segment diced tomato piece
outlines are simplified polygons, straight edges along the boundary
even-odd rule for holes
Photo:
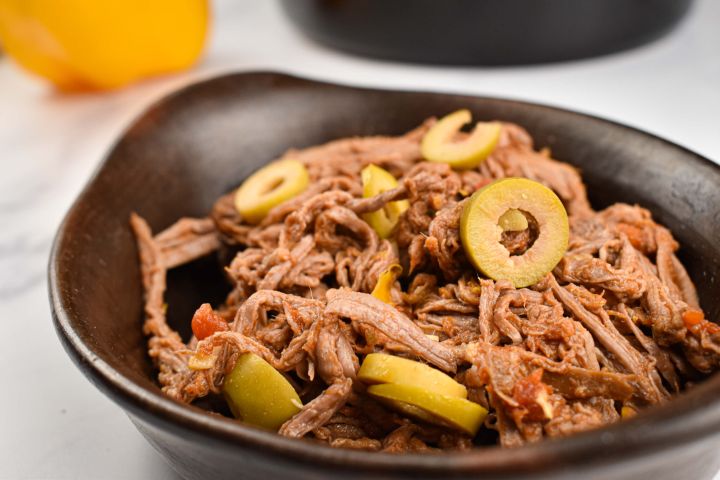
[[[543,369],[537,369],[528,376],[517,381],[513,389],[512,395],[519,405],[526,410],[526,415],[522,415],[528,420],[535,421],[539,421],[552,418],[553,414],[552,407],[549,402],[549,396],[552,392],[552,389],[542,381]]]
[[[703,330],[709,334],[715,334],[720,333],[720,326],[712,322],[706,320],[702,311],[698,309],[689,309],[683,313],[682,318],[685,326],[692,334],[699,335]]]
[[[703,312],[695,309],[689,309],[682,314],[683,321],[686,327],[690,330],[692,330],[702,323],[704,320],[704,316]]]
[[[227,331],[229,327],[226,321],[216,313],[208,303],[204,303],[196,311],[192,319],[192,331],[198,340],[202,340],[220,331]]]
[[[632,245],[637,249],[647,254],[650,249],[649,246],[649,240],[645,231],[639,227],[629,224],[619,223],[616,227],[619,231],[625,234]]]

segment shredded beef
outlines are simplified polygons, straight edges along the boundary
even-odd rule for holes
[[[356,330],[371,329],[380,333],[395,344],[399,344],[412,354],[448,372],[454,372],[456,368],[455,358],[452,352],[445,346],[428,338],[417,325],[396,309],[370,295],[344,289],[340,290],[328,290],[326,297],[328,302],[324,313],[337,315],[348,318],[356,325]],[[392,344],[388,344],[385,348],[392,349]]]
[[[368,396],[356,373],[365,354],[385,352],[424,362],[448,373],[468,388],[468,398],[489,409],[485,427],[496,431],[501,445],[511,447],[599,427],[619,420],[622,407],[637,409],[664,402],[700,377],[720,367],[720,327],[704,318],[692,280],[676,255],[679,245],[668,229],[656,223],[647,209],[619,203],[597,212],[590,205],[578,170],[551,157],[549,150],[535,151],[531,136],[520,126],[503,122],[500,138],[492,154],[475,169],[461,171],[422,159],[420,141],[436,120],[430,119],[406,135],[341,139],[282,155],[302,161],[312,182],[303,193],[274,207],[258,225],[249,225],[235,209],[232,193],[220,197],[207,218],[184,218],[154,236],[145,220],[134,214],[129,219],[137,240],[145,299],[143,328],[163,393],[184,403],[221,391],[224,379],[241,353],[255,353],[293,381],[306,404],[279,429],[282,436],[313,438],[334,447],[390,452],[421,452],[470,449],[474,441],[465,434],[402,416]],[[531,178],[553,189],[567,209],[571,231],[568,249],[554,270],[532,287],[516,289],[509,281],[487,279],[473,269],[464,253],[459,224],[467,197],[493,180],[513,176]],[[205,304],[199,312],[224,328],[185,342],[167,322],[164,299],[167,270],[213,253],[233,256],[225,270],[233,291],[215,311]],[[362,216],[400,199],[410,202],[388,239],[380,238]],[[360,171],[370,163],[382,167],[398,179],[398,187],[364,199]],[[530,217],[528,230],[502,233],[502,242],[511,255],[522,254],[533,243],[538,227]],[[402,264],[404,275],[390,286],[389,304],[371,295],[382,273],[395,264]],[[190,358],[203,359],[202,366],[189,367]]]

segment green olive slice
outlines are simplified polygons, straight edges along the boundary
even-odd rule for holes
[[[430,391],[417,386],[387,383],[368,387],[367,393],[385,404],[389,407],[397,410],[406,415],[415,417],[423,421],[451,427],[473,436],[476,434],[488,413],[486,409],[479,405],[464,398],[455,397]]]
[[[389,202],[382,208],[373,212],[363,214],[363,219],[375,230],[379,237],[384,238],[389,238],[400,216],[409,208],[409,203],[406,199],[397,201]],[[361,173],[361,178],[363,186],[363,197],[368,198],[379,194],[397,187],[398,183],[394,176],[380,167],[371,164],[364,168]]]
[[[417,386],[429,391],[460,398],[467,398],[467,390],[465,386],[459,383],[446,374],[426,364],[397,356],[379,353],[371,353],[366,356],[357,374],[359,380],[369,384],[393,383]]]
[[[271,430],[276,430],[302,408],[302,402],[292,386],[285,377],[268,363],[257,355],[250,353],[240,355],[232,371],[225,377],[223,385],[223,392],[230,408],[235,417],[248,424]]]
[[[461,109],[444,117],[431,127],[422,140],[421,145],[421,153],[428,161],[446,163],[457,169],[469,169],[474,168],[484,161],[494,149],[500,137],[501,127],[500,122],[478,122],[470,134],[462,140],[455,140],[462,126],[471,121],[471,114],[467,109]]]
[[[235,193],[234,203],[237,211],[246,222],[252,224],[258,224],[272,208],[296,196],[307,188],[309,181],[309,176],[305,167],[300,161],[293,159],[285,159],[273,162],[257,171],[245,180]]]
[[[524,178],[506,178],[498,180],[475,192],[465,206],[461,218],[461,237],[465,252],[470,260],[477,269],[494,280],[509,279],[516,288],[525,287],[536,283],[556,266],[567,249],[569,234],[568,218],[563,204],[554,192],[540,183]],[[530,214],[538,225],[538,235],[533,244],[521,255],[512,255],[501,242],[503,229],[499,224],[499,219],[511,209],[521,210]]]

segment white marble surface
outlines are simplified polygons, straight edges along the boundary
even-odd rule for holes
[[[424,89],[510,97],[548,103],[601,115],[659,134],[720,162],[720,1],[701,0],[680,28],[654,44],[620,54],[585,61],[524,68],[435,68],[365,60],[330,51],[309,42],[289,26],[274,2],[220,0],[215,3],[215,30],[204,61],[191,73],[154,80],[115,93],[60,96],[21,73],[5,59],[0,60],[0,316],[3,338],[0,354],[0,479],[41,478],[120,479],[175,478],[172,472],[138,434],[122,412],[84,379],[61,349],[52,327],[46,294],[45,269],[52,236],[65,211],[122,129],[153,100],[191,81],[229,70],[276,69],[344,83],[407,89]]]

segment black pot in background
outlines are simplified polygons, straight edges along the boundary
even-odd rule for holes
[[[609,53],[637,46],[660,37],[674,27],[689,9],[691,0],[345,0],[280,0],[283,8],[292,21],[308,36],[323,44],[353,53],[392,60],[426,63],[468,65],[505,65],[549,62],[576,59]]]

